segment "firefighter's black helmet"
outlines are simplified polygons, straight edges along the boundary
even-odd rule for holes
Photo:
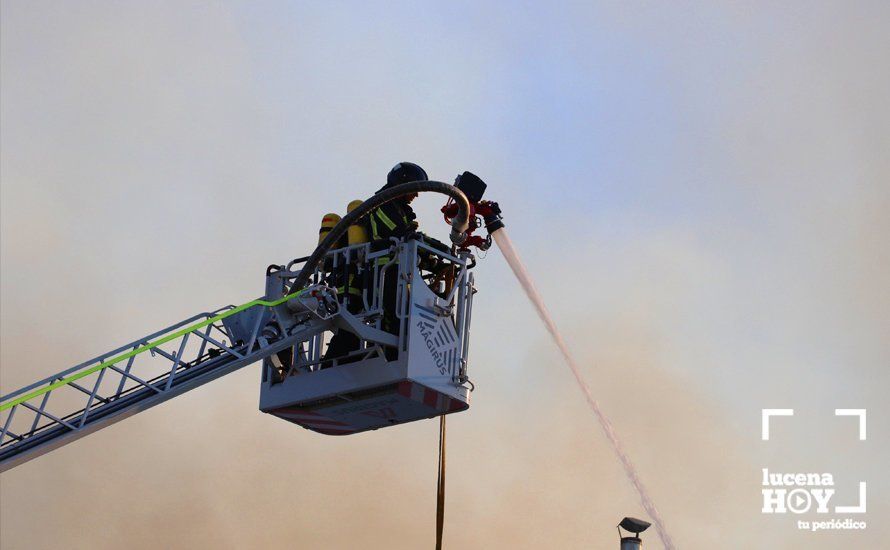
[[[387,176],[387,183],[381,190],[405,183],[428,180],[427,173],[419,165],[408,162],[400,162],[391,169]]]

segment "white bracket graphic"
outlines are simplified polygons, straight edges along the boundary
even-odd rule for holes
[[[770,429],[770,417],[775,416],[794,416],[794,409],[762,409],[762,440],[767,441],[769,440]]]
[[[859,482],[859,502],[858,506],[835,506],[835,513],[866,513],[866,482]]]
[[[835,416],[859,416],[859,441],[866,441],[866,409],[835,409]]]

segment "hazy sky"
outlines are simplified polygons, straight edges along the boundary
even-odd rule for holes
[[[890,492],[887,389],[890,385],[890,67],[890,10],[885,2],[681,3],[568,3],[557,10],[534,3],[189,3],[1,1],[0,24],[0,381],[3,394],[200,311],[262,294],[264,266],[310,252],[321,215],[371,194],[398,160],[418,161],[436,179],[448,181],[467,168],[480,174],[504,209],[508,230],[635,461],[679,548],[846,548],[889,539]],[[1,475],[0,544],[5,548],[421,548],[433,544],[437,423],[430,421],[344,438],[323,437],[257,412],[259,368],[252,366]],[[564,365],[498,252],[493,249],[478,267],[470,373],[476,386],[470,411],[449,417],[446,546],[453,548],[607,548],[617,545],[615,523],[642,510]],[[867,531],[807,534],[794,528],[797,517],[760,514],[760,473],[760,469],[835,473],[840,504],[853,503],[857,481],[869,483]],[[796,408],[801,422],[768,444],[759,440],[762,407]],[[831,416],[834,408],[868,408],[868,442]],[[448,233],[435,212],[441,200],[421,196],[417,205],[428,232]]]

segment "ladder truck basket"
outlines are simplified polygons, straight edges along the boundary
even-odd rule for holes
[[[312,278],[313,285],[301,295],[302,302],[293,299],[286,303],[293,316],[279,314],[275,323],[267,324],[264,334],[276,339],[307,322],[324,323],[324,331],[312,331],[289,348],[263,360],[259,410],[323,434],[344,435],[467,410],[471,385],[467,377],[467,357],[474,285],[471,269],[475,263],[469,252],[459,250],[458,255],[424,242],[421,238],[382,243],[365,243],[332,250]],[[283,296],[288,280],[297,276],[296,260],[284,268],[272,265],[267,272],[267,301]],[[257,322],[247,310],[224,321],[237,338]],[[333,354],[334,346],[324,347],[335,338],[347,340],[351,344]]]

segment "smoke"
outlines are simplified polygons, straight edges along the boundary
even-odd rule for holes
[[[644,508],[653,522],[666,549],[671,550],[675,548],[671,538],[658,511],[647,490],[640,478],[636,468],[625,451],[609,419],[602,410],[582,376],[581,371],[548,310],[545,301],[538,291],[514,247],[505,229],[493,232],[493,237],[513,272],[557,346],[602,428],[624,471],[637,493]]]
[[[888,303],[888,132],[888,3],[779,3],[752,9],[733,4],[673,6],[588,3],[556,10],[486,4],[370,7],[311,4],[54,3],[0,2],[0,250],[0,382],[6,392],[194,313],[259,296],[264,267],[313,249],[319,218],[377,190],[393,162],[415,160],[438,180],[472,169],[488,182],[561,328],[594,392],[614,424],[675,537],[685,547],[836,548],[870,544],[889,535],[887,469]],[[432,546],[435,524],[436,423],[423,422],[340,439],[320,436],[257,412],[258,373],[253,366],[0,475],[0,546],[6,548],[419,548]],[[611,548],[620,516],[646,514],[607,445],[591,434],[595,421],[515,284],[509,266],[493,257],[479,262],[469,369],[476,387],[470,411],[449,418],[446,548]],[[782,518],[759,514],[759,468],[773,465],[832,471],[869,482],[868,531],[809,535]],[[809,416],[830,407],[868,407],[869,442],[850,442],[845,424],[764,444],[759,439],[759,408],[791,406]],[[447,235],[434,200],[419,198],[419,221],[432,235]]]

